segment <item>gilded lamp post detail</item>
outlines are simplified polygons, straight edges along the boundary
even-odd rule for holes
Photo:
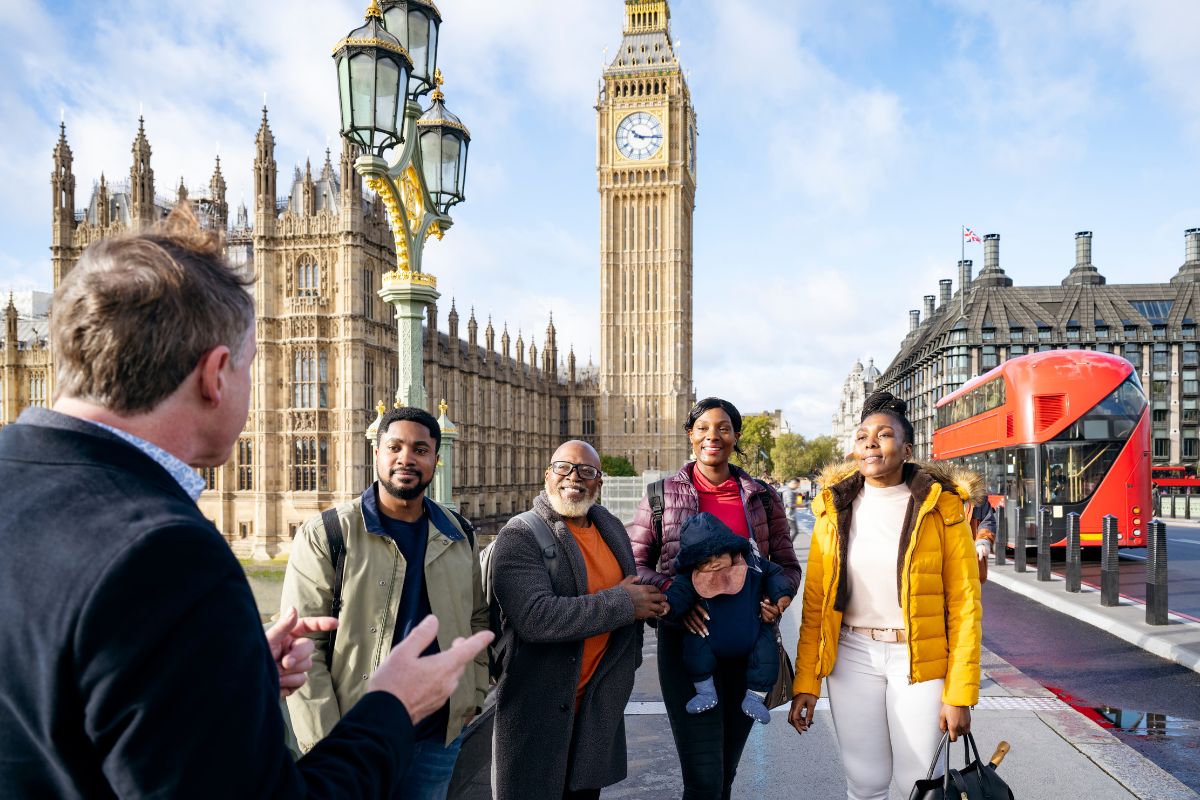
[[[439,298],[435,277],[422,269],[423,244],[432,235],[440,239],[453,222],[447,211],[462,200],[470,135],[462,121],[445,108],[441,73],[436,64],[436,47],[441,18],[437,8],[427,0],[372,0],[362,25],[337,44],[333,56],[337,66],[342,135],[361,150],[353,166],[384,205],[395,241],[396,269],[384,274],[378,295],[395,308],[398,330],[398,384],[395,396],[395,406],[428,407],[423,368],[422,325],[428,307]],[[453,441],[458,435],[442,404],[443,437],[450,445],[442,449],[445,464],[433,486],[436,500],[449,504],[452,492]],[[423,111],[419,99],[432,91],[430,107]],[[454,436],[444,436],[447,426]]]

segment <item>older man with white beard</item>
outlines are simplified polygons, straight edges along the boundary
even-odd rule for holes
[[[502,622],[516,633],[505,659],[505,669],[496,692],[492,774],[494,800],[599,798],[601,789],[627,777],[624,712],[642,654],[642,620],[659,616],[667,610],[665,596],[655,587],[638,584],[632,549],[622,523],[596,502],[602,483],[599,454],[585,441],[568,441],[559,447],[546,470],[544,491],[533,501],[532,511],[555,534],[555,554],[549,569],[533,532],[520,517],[510,521],[496,539],[492,559],[494,591],[502,610]]]

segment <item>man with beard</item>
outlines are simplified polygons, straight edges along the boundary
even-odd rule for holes
[[[555,555],[549,568],[534,533],[519,516],[505,525],[493,546],[492,579],[504,627],[516,633],[504,656],[504,671],[497,689],[493,739],[492,783],[494,800],[539,800],[599,798],[601,788],[622,781],[627,774],[624,713],[642,651],[642,621],[667,612],[665,597],[656,587],[637,584],[633,552],[622,523],[596,502],[602,483],[599,454],[585,441],[568,441],[557,449],[545,473],[544,491],[533,501],[532,511],[555,534]]]
[[[488,628],[488,610],[483,594],[473,529],[459,514],[425,497],[437,464],[441,435],[437,419],[422,409],[407,407],[387,411],[379,423],[376,451],[377,480],[357,499],[335,508],[344,541],[340,585],[340,610],[333,607],[336,567],[324,516],[315,517],[301,526],[294,540],[284,582],[281,608],[296,607],[302,616],[331,615],[340,619],[331,654],[320,633],[307,684],[287,699],[299,747],[306,752],[324,737],[366,689],[366,680],[378,659],[430,613],[440,620],[437,638],[428,651],[449,650],[455,640]],[[460,747],[462,730],[480,710],[490,683],[485,652],[477,657],[446,704],[415,727],[414,757],[394,796],[435,800],[445,798]]]

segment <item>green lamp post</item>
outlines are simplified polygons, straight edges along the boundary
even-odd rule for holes
[[[418,0],[371,0],[364,23],[339,42],[332,54],[337,68],[342,135],[361,150],[354,167],[384,204],[395,241],[397,260],[394,270],[384,274],[378,295],[394,307],[397,321],[399,382],[394,405],[428,408],[423,369],[422,324],[427,307],[439,298],[436,277],[422,269],[423,246],[430,235],[440,239],[453,222],[447,211],[464,199],[465,172],[470,136],[465,124],[445,108],[441,74],[435,63],[441,16],[432,2]],[[452,474],[435,481],[434,495],[439,502],[451,502]],[[452,472],[453,455],[444,451],[442,472]],[[431,92],[431,105],[423,111],[418,99]],[[443,408],[441,417],[454,428]]]

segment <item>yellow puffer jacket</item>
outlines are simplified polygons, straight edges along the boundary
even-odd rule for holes
[[[903,612],[909,654],[911,683],[945,677],[943,703],[957,706],[973,706],[978,700],[982,614],[977,559],[963,502],[982,499],[982,482],[975,473],[943,464],[905,464],[904,478],[914,497],[905,529],[900,532],[897,585],[899,603]],[[823,490],[812,503],[815,521],[804,584],[802,620],[796,660],[795,693],[819,694],[821,680],[833,671],[843,613],[835,608],[847,554],[851,505],[864,483],[854,461],[827,467],[820,480]]]

